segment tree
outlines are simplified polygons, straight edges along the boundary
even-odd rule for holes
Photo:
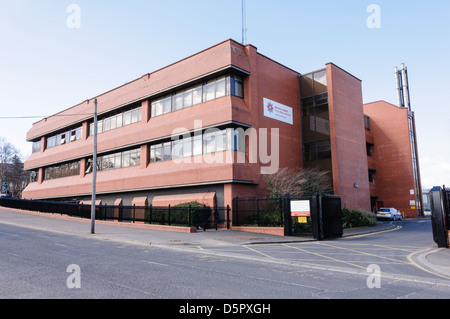
[[[317,168],[305,168],[301,169],[283,168],[276,173],[268,176],[266,178],[268,189],[271,195],[275,197],[288,195],[295,196],[309,196],[315,193],[330,193],[332,190],[330,179],[327,171],[321,171]]]
[[[21,192],[28,182],[28,173],[24,171],[22,162],[20,158],[20,153],[11,143],[7,142],[5,138],[0,137],[0,183],[7,182],[10,188],[9,190],[14,197],[20,196]]]

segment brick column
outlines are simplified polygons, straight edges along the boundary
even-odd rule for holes
[[[147,123],[149,121],[150,115],[149,100],[146,100],[142,102],[141,107],[141,115],[142,121],[143,123]]]
[[[145,144],[140,146],[140,168],[144,169],[148,167],[147,166],[149,162],[149,148],[148,144]]]

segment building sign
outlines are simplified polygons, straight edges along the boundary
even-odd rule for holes
[[[294,217],[309,217],[310,215],[310,204],[309,200],[302,200],[298,201],[292,201],[290,202],[291,210],[291,216]]]
[[[293,125],[293,115],[292,108],[268,99],[264,98],[263,100],[264,106],[264,116],[289,124]]]

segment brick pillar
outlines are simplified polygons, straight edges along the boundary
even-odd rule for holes
[[[141,107],[141,115],[142,121],[143,123],[147,123],[149,120],[150,116],[149,100],[146,100],[142,102]]]
[[[149,148],[148,144],[143,144],[145,145],[141,145],[140,150],[140,168],[144,169],[148,167],[147,166],[149,162]]]

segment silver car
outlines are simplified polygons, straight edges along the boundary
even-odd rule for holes
[[[400,211],[399,211],[394,208],[380,208],[377,212],[377,218],[380,219],[398,220],[402,220],[403,218],[403,217]]]

